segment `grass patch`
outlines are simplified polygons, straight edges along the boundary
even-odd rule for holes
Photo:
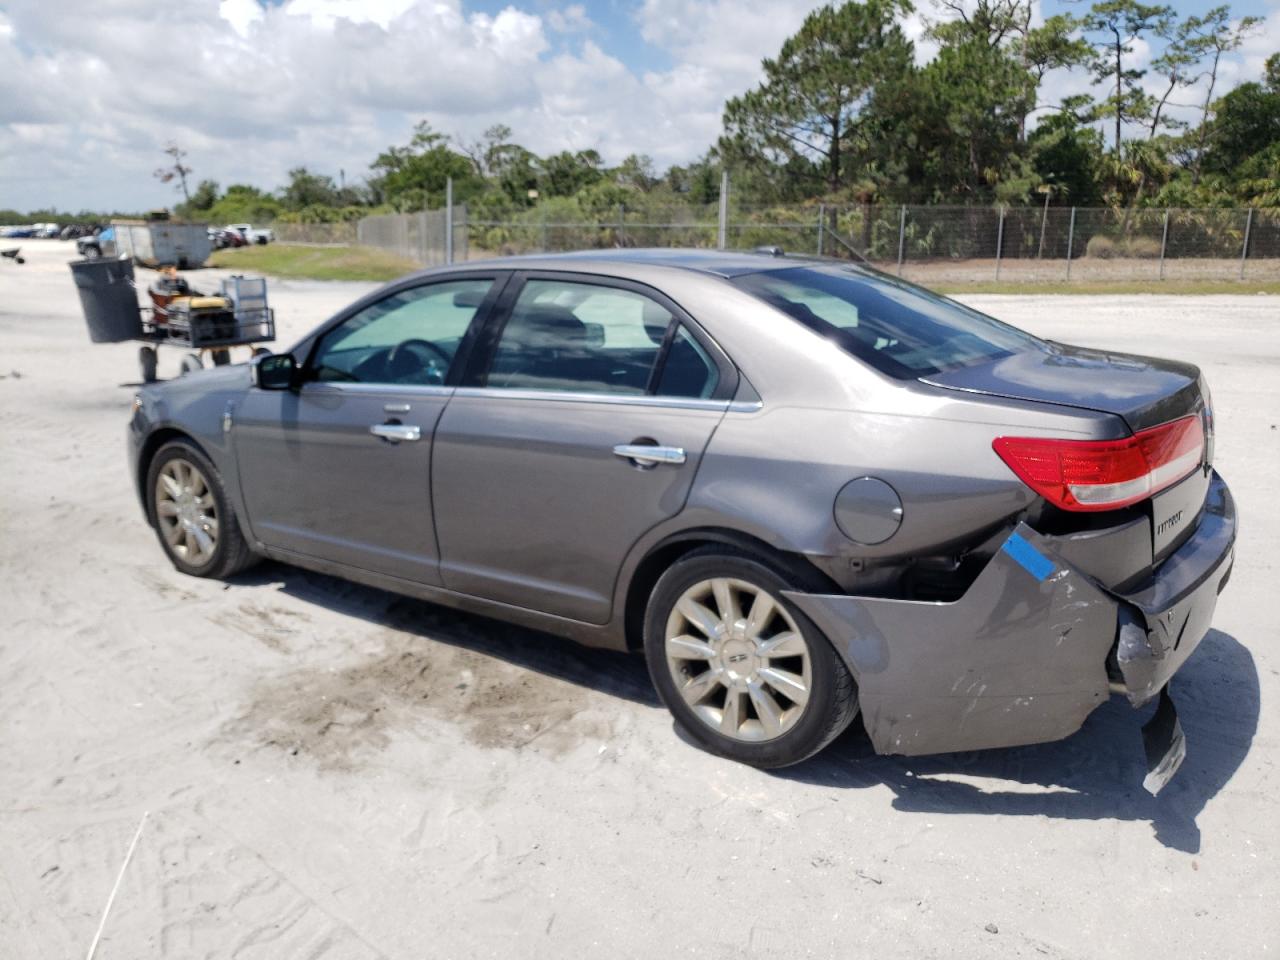
[[[1166,281],[986,282],[963,283],[941,282],[931,288],[948,295],[983,294],[1055,295],[1144,294],[1184,295],[1203,295],[1224,294],[1247,295],[1259,294],[1280,295],[1280,281],[1167,280]]]
[[[359,281],[388,281],[422,268],[419,264],[375,248],[358,246],[342,247],[319,247],[274,243],[267,245],[220,250],[214,253],[209,262],[209,266],[287,278]]]
[[[358,246],[320,247],[275,243],[217,251],[210,260],[210,266],[286,278],[330,280],[387,281],[420,269],[417,263],[375,248]],[[942,293],[953,295],[976,294],[1053,295],[1138,294],[1193,295],[1227,294],[1250,295],[1261,293],[1280,296],[1280,280],[1228,280],[1050,281],[960,282],[940,280],[933,284],[927,277],[917,281]]]

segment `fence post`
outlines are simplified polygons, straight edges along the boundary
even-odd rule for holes
[[[540,248],[539,252],[546,254],[548,245],[548,226],[546,216],[546,210],[543,206],[540,221]]]
[[[897,276],[901,277],[902,273],[904,256],[906,206],[902,205],[900,209],[900,222],[898,252],[897,263]]]
[[[1159,280],[1165,279],[1165,264],[1170,214],[1169,210],[1166,208],[1163,219],[1162,241],[1161,246],[1159,262]]]
[[[995,279],[998,283],[1000,277],[1001,261],[1005,216],[1005,207],[1001,204],[998,228],[995,270]]]
[[[719,199],[718,234],[718,249],[725,250],[727,245],[729,177],[726,169],[722,174]]]
[[[454,225],[453,214],[453,180],[449,176],[446,181],[446,207],[445,230],[445,265],[452,265],[454,261],[453,252]]]
[[[1240,261],[1239,278],[1243,281],[1245,274],[1246,261],[1250,238],[1252,218],[1253,218],[1254,208],[1250,207],[1248,211]]]
[[[624,204],[620,203],[617,205],[618,221],[616,243],[617,246],[625,247],[625,209]]]
[[[1071,207],[1067,253],[1066,272],[1066,278],[1069,282],[1071,274],[1071,264],[1074,233],[1074,229],[1076,218],[1076,206]]]
[[[817,225],[817,254],[819,257],[823,256],[824,248],[825,204],[820,204]]]
[[[1045,196],[1045,203],[1042,212],[1042,221],[1037,252],[1037,261],[1042,259],[1043,248],[1045,237],[1051,189],[1046,189]]]

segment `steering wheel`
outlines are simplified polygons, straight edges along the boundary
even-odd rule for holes
[[[425,370],[428,382],[435,383],[443,383],[445,372],[436,365],[435,357],[440,358],[446,370],[452,361],[451,355],[437,344],[418,338],[412,338],[401,342],[392,348],[387,355],[385,365],[388,378],[396,382],[411,382]]]

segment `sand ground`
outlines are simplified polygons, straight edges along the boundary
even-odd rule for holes
[[[1280,300],[1263,297],[969,297],[1003,319],[1062,340],[1193,359],[1206,369],[1218,410],[1217,466],[1233,486],[1242,520],[1238,560],[1211,633],[1174,683],[1190,754],[1177,778],[1157,800],[1141,791],[1140,717],[1119,701],[1101,707],[1074,738],[1052,745],[911,760],[875,757],[857,726],[814,762],[773,775],[702,755],[675,735],[638,661],[270,563],[229,584],[189,579],[171,569],[142,519],[124,467],[124,428],[137,374],[136,345],[90,345],[67,267],[71,244],[23,241],[27,265],[0,264],[0,959],[83,957],[142,811],[150,814],[97,952],[102,960],[145,958],[744,957],[1247,957],[1280,955],[1280,825],[1276,758],[1280,739],[1279,512],[1275,508],[1280,460]],[[272,282],[283,344],[368,288],[367,284]],[[161,376],[177,374],[177,352],[162,355]]]

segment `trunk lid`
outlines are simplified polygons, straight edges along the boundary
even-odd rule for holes
[[[1083,348],[1046,341],[1044,349],[1019,352],[990,361],[925,376],[920,380],[935,386],[998,397],[1051,403],[1105,412],[1121,417],[1134,433],[1202,410],[1198,368],[1188,363]]]
[[[1214,423],[1203,392],[1198,368],[1189,363],[1081,348],[1047,341],[1042,349],[1024,351],[968,367],[921,377],[923,381],[939,387],[1004,398],[1043,402],[1104,412],[1120,417],[1134,434],[1191,415],[1200,416],[1206,441],[1199,468],[1146,500],[1144,508],[1150,524],[1150,564],[1158,566],[1191,536],[1198,525],[1210,479]],[[1098,539],[1098,550],[1114,549]]]

